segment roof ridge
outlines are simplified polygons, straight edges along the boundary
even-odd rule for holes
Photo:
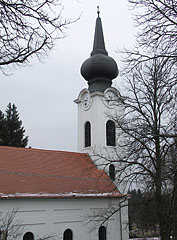
[[[13,150],[28,151],[34,151],[49,152],[53,152],[60,153],[58,152],[72,154],[85,155],[89,155],[86,153],[76,152],[72,151],[74,152],[71,151],[59,150],[46,149],[30,148],[19,147],[7,146],[0,146],[0,149],[6,149]]]

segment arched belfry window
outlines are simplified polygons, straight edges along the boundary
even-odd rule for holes
[[[112,164],[110,164],[109,169],[109,175],[110,177],[114,182],[115,178],[115,166]]]
[[[106,240],[106,228],[103,226],[102,225],[99,229],[98,236],[98,240]]]
[[[109,120],[108,120],[106,124],[106,140],[107,146],[115,146],[116,140],[115,127],[115,123],[113,121]]]
[[[34,236],[32,232],[26,232],[23,237],[23,240],[34,240]]]
[[[72,229],[66,229],[64,232],[63,236],[63,240],[73,240],[73,234],[71,230]]]
[[[85,147],[87,147],[91,146],[91,125],[89,121],[88,120],[85,124]]]

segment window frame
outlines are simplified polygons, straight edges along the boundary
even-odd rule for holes
[[[116,130],[114,121],[110,120],[109,119],[106,123],[106,145],[109,146],[116,146]]]
[[[91,145],[91,123],[88,121],[86,121],[84,127],[84,146],[86,147],[90,147]]]

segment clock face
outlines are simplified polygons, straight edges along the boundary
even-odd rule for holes
[[[91,98],[89,93],[85,93],[82,97],[82,105],[85,110],[89,109],[89,108],[91,105]]]
[[[115,95],[116,94],[111,91],[109,91],[105,93],[104,100],[105,105],[111,108],[115,107],[117,104],[118,97]]]

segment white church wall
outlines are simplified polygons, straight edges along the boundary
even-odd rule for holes
[[[106,125],[107,121],[113,118],[117,117],[121,117],[124,115],[124,111],[123,98],[121,97],[119,91],[115,88],[111,87],[106,89],[104,93],[96,91],[90,94],[87,89],[83,89],[80,93],[77,100],[74,102],[78,104],[78,151],[88,153],[99,170],[100,169],[104,169],[109,175],[109,168],[110,164],[114,165],[116,172],[118,172],[118,168],[123,167],[117,162],[119,158],[123,156],[123,152],[122,147],[120,147],[123,142],[123,137],[120,133],[120,129],[116,128],[116,147],[106,145]],[[91,125],[91,146],[85,148],[85,124],[88,120]],[[117,186],[122,193],[126,193],[127,189],[125,188],[126,183],[122,182],[114,181]],[[85,94],[90,95],[90,104],[86,108],[84,107],[85,99]],[[110,98],[113,100],[109,103]]]
[[[40,236],[41,237],[49,234],[56,235],[56,239],[63,239],[63,234],[66,229],[71,229],[73,233],[73,239],[96,240],[98,239],[98,227],[100,222],[96,220],[95,216],[92,220],[92,216],[92,212],[96,213],[109,208],[113,204],[118,204],[119,199],[97,199],[91,198],[83,199],[85,198],[79,199],[31,199],[1,200],[0,203],[1,209],[0,207],[1,216],[7,212],[16,209],[17,213],[14,220],[19,220],[24,227],[24,232],[32,232],[36,238]],[[120,218],[115,215],[108,222],[104,224],[107,230],[107,239],[112,240],[121,239],[121,235],[127,235],[120,232],[121,228]],[[91,223],[88,223],[91,219]],[[124,238],[126,240],[129,238]]]
[[[89,152],[92,154],[93,150],[97,149],[98,150],[102,151],[103,149],[107,148],[108,151],[112,149],[112,147],[110,147],[106,146],[106,123],[110,118],[112,116],[119,115],[119,116],[123,115],[124,110],[123,108],[123,104],[118,104],[118,101],[115,101],[115,105],[113,107],[111,106],[106,106],[105,101],[105,94],[100,92],[92,92],[90,98],[91,98],[90,105],[88,108],[84,109],[83,104],[82,95],[89,91],[87,89],[83,89],[79,95],[78,99],[74,101],[78,104],[78,151],[81,152]],[[84,128],[85,124],[88,120],[91,124],[91,147],[85,147],[84,144],[85,143],[84,138]],[[115,92],[115,95],[120,93],[114,88],[109,88],[106,90],[111,90]],[[117,134],[115,135],[118,135],[118,131]]]

